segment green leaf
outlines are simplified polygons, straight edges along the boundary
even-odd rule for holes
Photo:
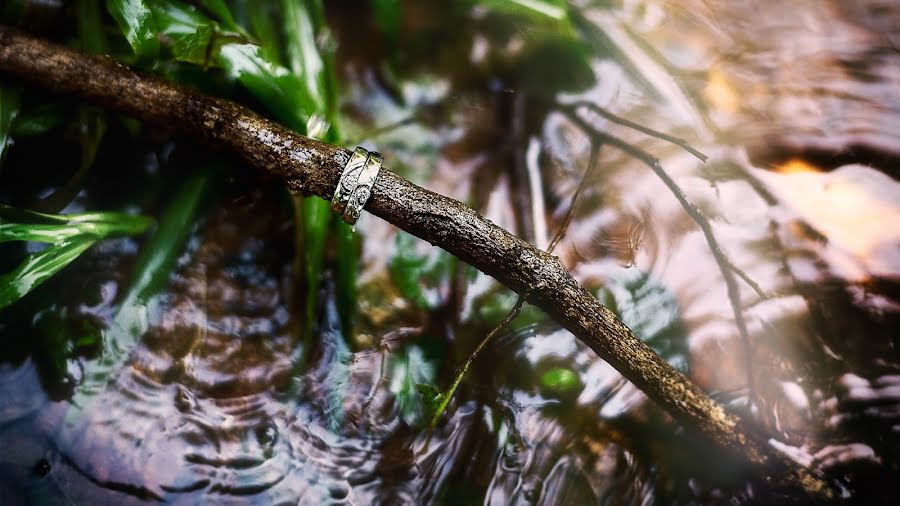
[[[107,42],[100,9],[98,2],[94,0],[78,0],[77,4],[78,34],[81,50],[93,54],[103,54],[107,52]]]
[[[541,376],[541,386],[552,393],[559,394],[569,394],[581,390],[583,386],[579,377],[575,372],[568,368],[564,367],[554,367],[544,372]]]
[[[333,77],[317,47],[317,31],[320,31],[324,23],[320,1],[282,0],[282,11],[284,18],[284,26],[285,46],[288,66],[293,73],[302,79],[310,99],[314,105],[314,111],[322,115],[331,123],[335,121],[336,99],[336,85]],[[321,137],[328,128],[324,127],[320,133],[311,132],[310,135]]]
[[[433,295],[437,288],[446,283],[453,271],[455,258],[442,250],[434,248],[430,249],[428,254],[419,254],[416,250],[416,238],[404,232],[398,232],[395,241],[395,249],[388,266],[392,281],[397,289],[403,297],[418,307],[424,309],[432,308],[439,304]]]
[[[71,402],[77,407],[84,407],[91,397],[103,388],[113,372],[119,369],[128,352],[136,346],[138,340],[147,330],[149,323],[148,315],[153,304],[153,297],[166,287],[173,272],[176,262],[202,213],[203,207],[213,190],[213,176],[219,167],[211,166],[192,174],[178,189],[160,218],[158,227],[143,247],[137,259],[132,279],[124,298],[117,308],[110,327],[104,332],[102,355],[90,368]]]
[[[576,31],[571,21],[566,0],[478,0],[477,3],[499,13],[515,16],[531,21],[534,25],[550,29],[560,35],[571,38],[576,36]]]
[[[106,4],[108,10],[117,23],[136,56],[140,59],[147,59],[157,56],[159,49],[159,44],[153,14],[145,1],[141,0],[107,0]]]
[[[21,89],[17,87],[8,86],[0,84],[0,165],[2,163],[6,150],[9,144],[10,129],[19,111],[21,100]]]
[[[193,34],[199,26],[213,24],[212,20],[201,13],[196,8],[171,0],[148,0],[147,4],[150,9],[157,28],[161,34],[174,39]]]
[[[427,418],[432,420],[432,426],[439,415],[439,411],[443,411],[443,405],[446,395],[435,387],[429,384],[416,384],[416,388],[422,398],[423,405],[425,409],[425,413]]]
[[[12,241],[31,241],[51,244],[46,248],[28,256],[19,266],[10,272],[0,276],[0,308],[10,305],[41,284],[76,258],[88,248],[98,241],[111,236],[134,235],[141,233],[149,227],[153,221],[145,217],[114,213],[90,213],[66,216],[50,215],[23,210],[0,204],[0,243]],[[31,219],[25,222],[11,221],[20,218]]]
[[[230,10],[224,1],[225,0],[200,0],[200,4],[210,12],[214,14],[218,19],[228,30],[239,31],[239,28]]]
[[[69,215],[57,215],[45,214],[0,204],[0,243],[11,241],[31,241],[49,243],[65,242],[83,236],[100,239],[110,236],[136,235],[147,229],[153,222],[150,218],[114,212],[73,214]]]
[[[308,119],[316,110],[316,106],[304,84],[300,79],[285,68],[267,61],[261,47],[250,44],[229,44],[222,47],[220,54],[220,63],[230,77],[237,80],[251,93],[265,105],[274,118],[299,133],[305,133]]]
[[[481,0],[482,4],[493,8],[521,14],[540,16],[559,21],[563,20],[567,18],[567,9],[565,0]]]
[[[157,229],[142,250],[137,260],[133,277],[126,296],[119,308],[123,308],[133,304],[143,304],[153,295],[164,289],[174,268],[176,260],[182,251],[192,230],[201,213],[203,203],[213,191],[212,185],[213,175],[221,168],[215,165],[200,170],[186,180],[172,197],[169,205],[160,218]]]
[[[192,33],[175,38],[172,47],[173,54],[177,60],[204,66],[208,65],[216,48],[213,39],[215,33],[213,27],[207,24],[197,25],[196,30]]]
[[[433,362],[429,361],[421,348],[413,345],[405,348],[400,352],[390,355],[387,369],[390,382],[389,386],[390,390],[395,396],[401,415],[406,423],[411,426],[416,426],[433,415],[435,410],[439,403],[435,404],[430,410],[426,404],[424,395],[420,395],[420,384],[428,388],[426,382],[434,382],[437,367]]]
[[[673,294],[660,282],[647,273],[635,268],[625,269],[608,281],[598,294],[598,298],[618,316],[633,332],[673,366],[683,372],[688,371],[687,329],[681,317],[679,305]]]
[[[40,252],[28,256],[17,268],[10,272],[0,276],[0,310],[18,300],[45,281],[80,255],[84,251],[95,243],[96,239],[88,237],[64,242],[47,248]]]
[[[317,109],[304,82],[296,75],[277,63],[263,47],[250,43],[240,33],[222,32],[214,21],[202,14],[195,8],[170,0],[150,0],[149,4],[160,32],[172,41],[176,58],[193,63],[204,64],[215,63],[223,69],[228,77],[238,82],[261,102],[275,119],[299,133],[306,133],[307,120]],[[207,61],[206,54],[212,55],[211,61]]]
[[[10,135],[13,137],[31,137],[43,134],[63,124],[66,118],[65,114],[61,107],[57,104],[51,103],[46,103],[20,113],[11,124]]]
[[[381,32],[391,38],[395,38],[398,34],[402,17],[402,12],[400,4],[400,0],[372,0],[372,6],[373,12],[376,23]]]

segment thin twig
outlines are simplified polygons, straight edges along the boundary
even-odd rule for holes
[[[582,106],[603,117],[614,123],[619,124],[648,135],[663,140],[680,147],[701,161],[705,163],[708,159],[707,155],[694,148],[685,140],[642,125],[616,115],[604,108],[596,104],[585,101],[581,101],[566,105],[573,107]]]
[[[526,293],[519,296],[516,302],[505,318],[486,335],[469,355],[462,365],[456,369],[454,380],[451,385],[443,395],[441,401],[432,418],[431,425],[435,426],[458,388],[462,380],[472,364],[491,340],[508,326],[519,314],[528,294]],[[583,173],[580,182],[571,196],[568,210],[562,223],[547,248],[547,253],[552,253],[555,248],[565,235],[574,215],[577,200],[598,161],[600,146],[596,143],[592,145],[588,164]]]
[[[755,400],[755,384],[752,363],[753,351],[741,305],[739,287],[734,275],[733,265],[719,245],[709,221],[689,199],[681,188],[662,167],[658,159],[646,151],[623,140],[596,129],[576,114],[569,114],[569,118],[595,139],[611,145],[646,164],[670,190],[685,211],[700,228],[711,252],[721,272],[726,285],[729,300],[744,350],[744,363],[751,400]]]
[[[593,171],[599,162],[600,145],[595,142],[592,144],[587,166],[584,171],[577,187],[571,198],[569,208],[559,229],[547,248],[547,253],[552,253],[556,247],[564,237],[573,218],[577,200],[583,190]]]
[[[490,341],[518,316],[525,301],[525,295],[520,295],[515,304],[507,316],[482,339],[476,348],[472,351],[464,362],[456,371],[454,380],[446,392],[442,395],[440,403],[433,415],[430,423],[432,427],[436,426],[458,387],[468,371],[471,365]]]
[[[726,256],[725,259],[731,271],[738,275],[744,282],[754,290],[761,299],[768,299],[772,297],[772,295],[765,292],[758,283],[757,283],[744,271],[738,267]]]

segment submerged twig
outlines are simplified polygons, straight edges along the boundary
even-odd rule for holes
[[[431,425],[436,425],[472,364],[491,340],[508,326],[519,314],[527,297],[527,293],[519,296],[516,302],[504,319],[489,332],[469,355],[462,365],[456,369],[454,379],[447,391],[442,394],[441,401],[432,418]],[[583,173],[580,181],[570,199],[569,207],[562,223],[545,251],[550,255],[565,235],[574,215],[577,200],[598,161],[599,150],[600,146],[593,144],[591,150],[588,165]]]
[[[642,125],[616,115],[604,108],[596,104],[585,101],[578,101],[571,106],[582,106],[614,123],[621,125],[659,139],[663,140],[680,147],[701,161],[706,162],[708,158],[705,154],[694,148],[685,140]]]
[[[727,257],[725,257],[729,268],[749,286],[753,289],[760,298],[764,300],[770,298],[772,295],[764,291],[759,284],[754,281],[747,273],[738,267]]]
[[[586,121],[573,112],[568,116],[572,120],[596,140],[610,144],[647,165],[672,193],[685,211],[700,228],[726,284],[727,293],[744,351],[744,361],[748,390],[751,401],[755,401],[755,383],[752,362],[753,349],[750,340],[749,334],[741,305],[739,287],[735,277],[735,271],[739,271],[720,247],[709,221],[698,207],[689,200],[683,190],[662,167],[658,159],[642,149],[623,140],[594,128]],[[749,280],[749,276],[741,271],[742,279]],[[760,288],[753,282],[755,289]]]
[[[835,489],[821,475],[787,458],[768,443],[768,438],[728,412],[640,340],[609,310],[573,278],[556,257],[540,250],[485,219],[465,204],[422,188],[386,169],[381,170],[365,209],[408,232],[438,246],[493,277],[548,314],[610,364],[681,423],[702,433],[718,446],[759,466],[766,466],[778,483],[798,487],[816,499],[835,497]],[[193,139],[233,152],[253,167],[283,179],[290,191],[330,199],[351,153],[346,149],[302,136],[231,101],[206,96],[152,77],[142,76],[110,59],[93,57],[0,25],[0,72],[56,92],[70,94],[95,104],[158,125],[166,126]],[[621,147],[622,140],[601,137],[597,139]]]

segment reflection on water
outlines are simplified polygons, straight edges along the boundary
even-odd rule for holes
[[[900,9],[892,2],[770,2],[624,1],[612,10],[584,8],[584,19],[603,30],[609,57],[592,62],[597,82],[585,93],[511,72],[528,37],[493,35],[476,22],[464,41],[437,22],[443,11],[408,10],[410,40],[447,48],[439,62],[410,50],[398,76],[386,77],[373,62],[377,47],[356,47],[336,18],[347,86],[348,129],[364,139],[370,127],[413,116],[413,120],[370,139],[405,176],[476,206],[489,219],[539,243],[559,225],[595,146],[578,119],[650,150],[705,215],[729,259],[750,281],[738,280],[738,308],[746,323],[746,340],[739,331],[725,281],[703,233],[648,167],[605,145],[558,254],[572,271],[659,353],[731,408],[758,423],[792,458],[843,479],[858,500],[889,502],[898,485],[888,478],[900,463],[900,361],[897,355],[900,195],[897,173],[900,124]],[[180,503],[272,503],[619,504],[760,501],[763,485],[670,421],[612,368],[553,324],[522,321],[480,359],[437,429],[426,431],[416,383],[447,383],[455,366],[510,304],[492,280],[453,264],[425,244],[400,238],[390,225],[364,216],[359,337],[340,327],[331,281],[324,280],[314,342],[304,342],[292,284],[291,219],[273,187],[248,193],[241,182],[233,183],[193,239],[138,348],[90,403],[72,407],[51,387],[41,357],[23,354],[0,366],[0,496],[3,502],[141,503],[150,500]],[[69,271],[60,277],[83,317],[109,324],[117,287],[134,258],[134,244],[125,241],[89,256],[91,280]],[[592,102],[635,121],[682,136],[711,158],[705,165],[675,147],[564,104]],[[391,271],[400,252],[424,289],[413,299]],[[5,334],[34,332],[26,325],[0,324]]]

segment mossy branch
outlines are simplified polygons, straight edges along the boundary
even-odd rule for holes
[[[457,201],[421,188],[385,168],[379,175],[366,210],[404,230],[442,248],[494,278],[521,295],[575,335],[681,423],[705,435],[717,445],[767,469],[781,483],[797,487],[817,499],[832,498],[836,491],[824,478],[780,454],[767,441],[766,436],[755,431],[716,402],[643,343],[615,315],[579,284],[554,256],[540,250],[481,217],[476,211]],[[330,199],[350,152],[346,149],[301,136],[231,101],[205,96],[157,78],[141,75],[111,59],[92,57],[8,27],[0,26],[0,72],[58,93],[71,94],[96,105],[175,130],[191,138],[237,154],[254,167],[282,178],[290,191]]]

